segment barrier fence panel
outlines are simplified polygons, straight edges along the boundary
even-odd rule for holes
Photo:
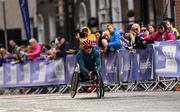
[[[124,81],[122,82],[128,81],[130,72],[131,72],[131,52],[128,50],[120,50],[119,55],[118,53],[119,57],[118,55],[119,60],[118,58],[119,66],[119,68],[118,68],[120,72],[119,75],[119,77],[120,81]]]
[[[48,64],[46,64],[42,61],[38,61],[36,60],[28,62],[29,63],[18,64],[4,63],[2,67],[0,67],[0,87],[3,88],[18,87],[22,87],[41,86],[52,85],[65,84],[65,76],[64,61],[63,59],[60,59],[56,60],[52,60],[52,62]]]
[[[132,83],[130,83],[129,80],[128,81],[130,75],[129,75],[131,72],[131,51],[123,49],[121,50],[119,50],[118,57],[118,65],[119,63],[118,68],[118,70],[119,74],[118,72],[119,78],[119,84],[116,88],[111,91],[114,92],[115,92],[119,90],[119,89],[123,90],[127,90],[128,88],[126,87],[130,87],[134,84]]]
[[[70,84],[72,75],[74,71],[76,62],[76,55],[72,54],[74,55],[67,55],[65,61],[65,63],[66,75],[65,74],[66,80],[65,79],[66,83],[66,84]]]
[[[167,42],[157,42],[153,45],[155,45],[156,65],[155,71],[158,76],[159,81],[157,85],[157,86],[162,85],[166,87],[164,87],[165,89],[163,90],[172,90],[177,83],[178,85],[179,80],[178,80],[180,76],[180,55],[179,57],[180,51],[180,41],[169,41]]]
[[[155,51],[156,57],[156,73],[159,75],[157,76],[164,77],[180,77],[180,54],[179,56],[180,52],[180,42],[178,41],[171,41],[169,42],[160,42],[162,43],[157,42],[155,43],[155,47],[156,53]]]
[[[102,59],[102,74],[103,82],[107,84],[114,84],[119,82],[119,79],[117,73],[118,75],[118,64],[119,62],[118,57],[118,53],[116,52],[112,53],[110,53],[106,56],[103,56]]]
[[[138,70],[139,74],[138,75],[137,80],[141,81],[148,80],[152,80],[154,77],[154,72],[155,74],[154,67],[154,49],[152,45],[149,46],[145,48],[147,49],[143,50],[138,50],[137,53],[138,57],[137,55],[138,60],[137,58],[138,64]]]
[[[67,85],[65,86],[63,87],[65,88],[63,88],[58,92],[62,93],[66,92],[68,89],[69,88],[70,88],[71,81],[72,75],[74,71],[76,62],[76,55],[72,54],[73,55],[67,55],[65,59],[65,81]]]
[[[154,69],[153,65],[154,51],[153,46],[148,46],[146,49],[142,50],[133,50],[135,51],[121,50],[119,52],[119,72],[119,76],[120,82],[122,82],[124,83],[120,83],[119,87],[114,91],[116,91],[120,88],[122,87],[126,89],[127,90],[133,90],[139,86],[145,90],[151,84],[146,84],[145,80],[149,80],[153,79],[154,75]]]
[[[176,85],[179,85],[180,69],[180,41],[169,41],[167,42],[157,42],[153,45],[147,46],[147,48],[143,50],[139,50],[131,51],[123,49],[118,52],[110,53],[106,56],[102,56],[101,60],[102,64],[102,70],[101,74],[103,79],[103,81],[108,89],[113,92],[121,89],[129,91],[133,91],[139,89],[145,91],[153,91],[156,89],[160,89],[165,91],[173,89]],[[7,94],[11,93],[17,94],[22,88],[26,87],[30,87],[24,92],[29,93],[33,91],[35,93],[40,93],[47,90],[47,93],[52,93],[58,91],[59,93],[66,92],[70,86],[71,79],[74,69],[76,61],[76,55],[69,55],[65,58],[61,58],[56,60],[50,60],[48,63],[43,61],[35,60],[29,62],[23,63],[14,64],[8,63],[4,63],[2,67],[0,67],[0,88],[12,88],[3,92]]]
[[[119,82],[118,71],[118,65],[119,67],[118,63],[119,59],[118,61],[118,52],[109,52],[108,55],[103,55],[101,60],[102,66],[101,74],[102,78],[103,81],[105,86],[111,91],[112,90],[117,86]]]
[[[152,80],[154,76],[154,62],[153,64],[154,60],[154,49],[152,45],[150,45],[145,48],[147,49],[140,49],[136,50],[136,52],[131,54],[132,56],[131,63],[132,67],[130,76],[131,75],[135,75],[134,76],[131,80],[133,79],[135,80],[135,84],[132,86],[133,87],[128,89],[132,91],[137,90],[139,89],[140,90],[145,90],[151,86],[153,82],[148,81],[151,80]]]

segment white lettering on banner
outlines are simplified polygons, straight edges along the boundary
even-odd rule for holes
[[[34,83],[42,82],[45,82],[45,78],[47,65],[42,62],[40,62],[39,65],[40,71],[39,69],[38,79],[36,80],[31,81]]]
[[[160,54],[157,52],[157,57],[159,61],[165,61],[166,59],[166,57],[165,56]]]
[[[116,73],[117,71],[117,66],[114,65],[116,64],[110,64],[113,66],[107,66],[107,69],[108,73]]]
[[[131,65],[129,63],[125,63],[124,66],[124,71],[129,71],[131,69]]]
[[[4,76],[3,67],[0,67],[0,85],[3,85],[4,83]]]
[[[7,84],[17,84],[17,74],[16,63],[15,65],[11,65],[11,67],[10,71],[8,75],[10,75],[10,81],[7,82]]]
[[[30,83],[30,74],[31,76],[30,68],[30,64],[28,63],[27,65],[26,63],[23,67],[23,73],[24,77],[23,75],[24,79],[18,82],[21,84]]]
[[[121,64],[120,62],[121,65],[120,66],[121,70],[120,68],[120,73],[123,74],[124,72],[125,70],[125,72],[130,70],[131,68],[131,66],[128,60],[127,62],[123,56],[120,60],[121,60]]]
[[[60,59],[54,62],[54,66],[53,70],[54,68],[55,78],[52,78],[48,80],[49,82],[56,81],[64,81],[65,79],[64,73],[65,75],[64,70],[64,63],[62,59]]]
[[[150,61],[148,60],[150,59],[149,56],[146,60],[140,61],[141,62],[137,64],[140,64],[140,69],[144,69],[151,68],[151,64],[152,65]]]
[[[120,63],[120,74],[123,74],[123,70],[124,60],[123,58],[119,59],[121,60]]]
[[[61,60],[60,60],[57,62],[56,63],[55,74],[58,80],[60,81],[65,80],[64,73],[64,66],[62,58]]]
[[[173,73],[177,73],[177,63],[175,59],[176,51],[177,47],[175,46],[162,46],[162,51],[166,59],[165,62],[166,60],[165,67],[166,68],[158,69],[157,72],[166,72]]]
[[[147,62],[140,62],[140,69],[144,69],[151,68],[151,64],[152,65],[150,61],[145,61]]]
[[[139,66],[140,64],[140,56],[141,55],[137,54],[137,60]],[[138,68],[138,72],[140,72],[141,66],[139,70]]]
[[[108,63],[108,59],[104,59],[106,60],[104,61],[106,66],[106,70],[108,74],[107,75],[110,73],[117,73],[117,67],[113,62],[113,61],[110,63]],[[114,60],[113,58],[112,60]]]

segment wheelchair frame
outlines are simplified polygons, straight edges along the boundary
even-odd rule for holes
[[[80,72],[79,65],[78,62],[75,66],[75,68],[72,76],[71,83],[71,89],[70,87],[71,94],[71,98],[74,98],[77,92],[78,92],[77,89],[78,91],[78,86],[82,87],[83,86],[79,86],[83,84],[84,87],[84,85],[89,86],[95,86],[96,88],[97,98],[101,98],[104,97],[104,85],[100,74],[96,71],[96,76],[98,80],[94,80],[93,78],[92,82],[93,80],[93,83],[90,83],[91,80],[88,81],[82,82],[79,81],[80,75],[79,77]]]

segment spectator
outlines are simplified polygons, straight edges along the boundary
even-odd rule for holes
[[[27,54],[28,58],[30,59],[34,59],[39,56],[40,56],[41,50],[41,46],[37,41],[37,40],[33,38],[32,37],[29,41],[31,48],[32,46],[32,50],[30,53],[30,50]]]
[[[109,31],[104,31],[102,37],[99,39],[98,44],[101,50],[101,53],[105,53],[106,55],[108,47],[108,42],[110,35]]]
[[[0,68],[2,66],[5,61],[6,63],[6,59],[8,55],[7,51],[3,48],[0,48]]]
[[[58,58],[59,57],[65,57],[69,52],[68,51],[70,47],[69,43],[66,41],[64,37],[61,37],[58,39],[59,43],[57,45],[58,49],[56,54]]]
[[[134,23],[131,28],[132,32],[131,36],[133,37],[134,41],[135,42],[131,44],[133,45],[129,47],[130,51],[132,49],[138,49],[136,48],[144,49],[145,45],[144,45],[142,37],[144,36],[144,33],[141,33],[140,30],[140,25],[136,23]]]
[[[5,61],[8,57],[9,53],[3,48],[0,48],[0,53],[1,61],[4,60]]]
[[[18,48],[19,55],[18,55],[20,58],[20,62],[23,62],[28,60],[27,53],[27,52],[31,52],[32,51],[32,47],[31,49],[30,45],[27,47],[23,45],[22,45],[19,47]]]
[[[95,34],[96,40],[99,40],[102,36],[102,31],[96,31]]]
[[[81,41],[80,36],[80,30],[76,30],[73,34],[73,43],[72,41],[71,46],[72,44],[71,49],[75,51],[72,53],[76,53],[75,54],[79,51],[80,47],[80,39]]]
[[[55,40],[54,40],[52,41],[51,42],[51,46],[50,44],[51,48],[47,51],[46,50],[47,59],[56,59],[57,57],[57,55],[56,55],[58,47],[57,46],[58,42],[56,45]]]
[[[144,37],[149,35],[149,31],[148,31],[146,26],[144,25],[142,25],[141,28],[141,33],[143,34],[143,38]]]
[[[84,27],[82,30],[82,31],[81,35],[82,33],[81,38],[81,42],[87,39],[87,38],[92,41],[94,42],[96,39],[95,35],[91,33],[90,29],[88,27]]]
[[[148,36],[144,37],[145,42],[146,41],[150,41],[156,39],[158,41],[174,40],[176,40],[176,38],[171,31],[170,33],[167,27],[165,22],[163,22],[159,24],[158,27],[158,31]]]
[[[150,24],[148,24],[147,29],[148,27],[149,35],[154,33],[156,30],[155,26],[154,26]]]
[[[100,38],[101,40],[102,35],[102,31],[96,31],[95,34],[96,39],[93,43],[93,47],[97,50],[100,50],[99,43]]]
[[[135,41],[135,37],[133,36],[133,32],[131,28],[133,24],[130,24],[127,29],[128,32],[124,34],[124,35],[121,39],[122,42],[126,43],[126,45],[130,47],[131,46],[133,45]]]
[[[18,50],[17,52],[18,46],[14,40],[9,40],[9,44],[11,48],[11,53],[14,54],[18,52]]]
[[[110,36],[108,44],[108,49],[110,49],[110,51],[115,51],[120,49],[121,47],[120,38],[120,34],[119,29],[115,28],[114,28],[113,24],[109,24],[107,25],[107,29],[110,33]]]
[[[14,61],[20,61],[20,57],[19,50],[18,52],[19,47],[14,40],[9,40],[9,43],[11,50],[9,55],[8,58],[13,60]]]
[[[170,32],[171,32],[175,35],[176,39],[180,39],[180,36],[178,30],[174,27],[173,26],[173,22],[174,22],[172,18],[166,18],[165,21],[168,28]]]

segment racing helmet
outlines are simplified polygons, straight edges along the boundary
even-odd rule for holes
[[[87,39],[85,40],[81,43],[81,44],[83,48],[88,47],[93,47],[93,42],[91,40]]]

